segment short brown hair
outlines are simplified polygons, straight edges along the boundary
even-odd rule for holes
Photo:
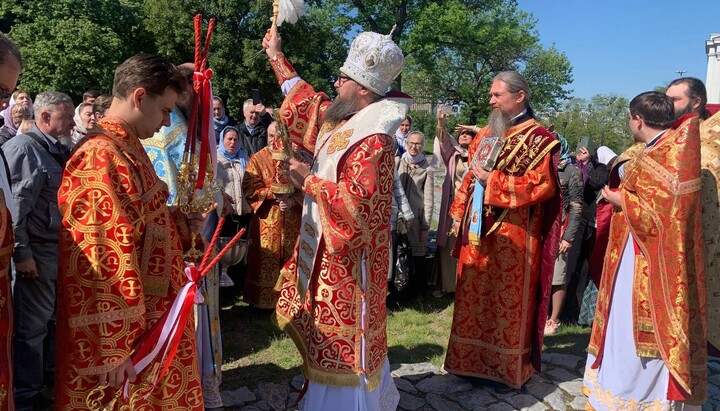
[[[632,116],[639,116],[648,126],[660,129],[664,129],[670,127],[674,121],[674,105],[671,99],[664,94],[655,91],[643,92],[637,96],[630,102],[629,109]]]
[[[110,94],[102,94],[96,98],[92,105],[93,105],[93,113],[99,112],[104,115],[105,111],[109,108],[112,102],[113,96]]]
[[[183,76],[176,67],[168,60],[160,56],[145,54],[138,54],[127,59],[116,68],[115,73],[112,93],[113,97],[124,99],[134,90],[138,88],[144,88],[149,95],[156,96],[163,94],[168,87],[179,93],[183,91],[185,80]]]

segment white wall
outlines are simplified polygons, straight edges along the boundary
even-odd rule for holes
[[[706,41],[706,51],[708,58],[708,70],[705,84],[707,89],[708,97],[708,103],[715,104],[720,104],[720,34],[714,33],[716,34],[711,34],[710,39]]]

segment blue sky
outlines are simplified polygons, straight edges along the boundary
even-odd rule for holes
[[[707,57],[705,53],[705,41],[709,39],[711,33],[720,33],[720,0],[686,0],[680,1],[650,0],[518,0],[519,8],[534,15],[541,42],[546,47],[553,44],[567,55],[573,67],[574,82],[568,87],[576,97],[588,98],[596,94],[614,93],[630,98],[640,93],[668,83],[678,76],[677,70],[686,70],[685,76],[693,76],[705,81],[707,70]]]

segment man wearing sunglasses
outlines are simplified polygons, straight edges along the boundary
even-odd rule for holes
[[[387,276],[389,267],[390,219],[395,145],[393,135],[408,112],[411,98],[386,92],[403,67],[403,53],[389,36],[365,31],[356,38],[334,84],[338,96],[331,104],[325,94],[317,92],[299,77],[281,51],[280,37],[273,26],[266,35],[263,44],[282,90],[287,96],[277,116],[287,126],[290,141],[313,155],[310,166],[293,158],[286,159],[285,166],[291,183],[305,194],[299,241],[293,256],[282,271],[283,284],[275,315],[275,322],[292,337],[304,357],[303,371],[307,390],[300,402],[300,409],[317,410],[394,410],[399,402],[399,395],[391,377],[387,358],[386,313]]]

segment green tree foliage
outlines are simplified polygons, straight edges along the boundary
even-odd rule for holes
[[[485,117],[489,111],[487,93],[493,76],[503,70],[518,70],[527,77],[531,90],[531,102],[534,107],[542,110],[559,106],[570,94],[564,87],[572,81],[571,66],[566,56],[553,47],[545,49],[540,46],[533,16],[518,9],[516,2],[512,0],[485,2],[484,7],[475,7],[467,1],[450,0],[441,3],[431,3],[422,11],[408,36],[406,47],[408,59],[407,64],[407,89],[417,94],[428,96],[436,100],[452,100],[465,102],[469,111],[469,117],[473,122],[479,117]]]
[[[564,54],[553,48],[540,47],[532,16],[519,10],[515,0],[379,0],[371,2],[360,0],[306,0],[306,15],[295,25],[283,25],[280,29],[285,51],[302,77],[318,89],[333,93],[331,81],[346,55],[349,40],[359,31],[366,30],[387,33],[396,25],[393,38],[403,49],[406,56],[405,83],[402,88],[433,101],[450,99],[464,102],[466,109],[463,115],[473,119],[487,113],[487,88],[495,72],[507,69],[520,69],[531,81],[533,105],[539,108],[555,108],[568,95],[564,87],[571,81],[571,67]],[[258,88],[266,105],[279,105],[282,97],[261,45],[261,40],[270,24],[272,0],[3,0],[0,4],[0,28],[18,42],[27,62],[21,85],[34,93],[52,88],[67,92],[77,99],[88,87],[109,91],[114,68],[130,55],[140,52],[159,53],[178,63],[193,61],[193,16],[198,13],[218,19],[211,48],[210,65],[215,72],[215,92],[226,99],[230,113],[239,118],[242,102],[251,95],[251,89]]]
[[[210,66],[214,71],[214,92],[225,99],[231,115],[237,118],[241,117],[241,107],[244,100],[250,98],[252,89],[259,88],[264,104],[278,106],[282,100],[282,95],[267,60],[261,41],[270,25],[272,12],[272,1],[261,1],[249,2],[245,0],[213,1],[208,2],[179,0],[145,0],[145,8],[147,29],[153,33],[159,53],[177,62],[193,61],[194,35],[192,19],[195,14],[202,13],[206,20],[213,16],[218,20],[210,51]],[[332,88],[330,81],[345,57],[347,41],[344,37],[345,26],[339,24],[334,14],[310,4],[304,17],[295,25],[286,24],[280,27],[284,50],[301,76],[319,90],[330,92]],[[172,25],[167,22],[180,22],[184,23]],[[166,22],[158,24],[150,24],[150,22]]]
[[[628,127],[628,111],[629,101],[624,97],[613,94],[599,94],[588,99],[574,98],[567,101],[560,111],[545,115],[541,118],[547,124],[554,124],[556,131],[566,137],[572,150],[575,148],[580,138],[587,136],[591,137],[598,146],[604,145],[609,147],[619,154],[634,143]]]
[[[91,88],[106,91],[111,90],[114,68],[127,57],[141,51],[154,52],[154,46],[150,41],[139,17],[139,3],[129,0],[5,0],[1,9],[3,31],[9,30],[9,34],[19,46],[26,64],[19,87],[34,93],[52,89],[67,92],[77,102],[84,91]],[[12,21],[12,26],[7,26]]]

